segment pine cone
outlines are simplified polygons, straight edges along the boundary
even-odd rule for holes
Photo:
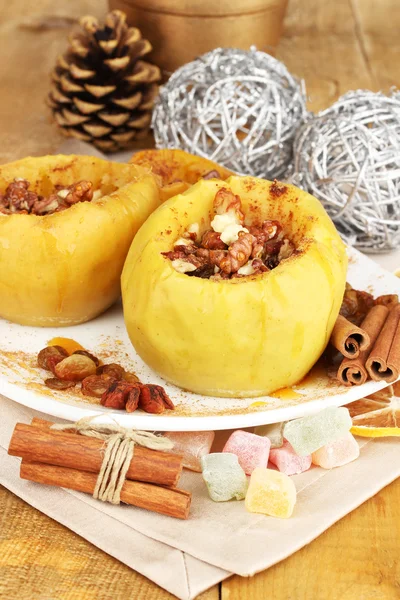
[[[133,140],[145,136],[149,130],[154,100],[158,93],[158,86],[156,82],[160,80],[160,71],[158,67],[142,60],[143,56],[151,51],[152,47],[149,41],[142,39],[139,29],[127,27],[126,16],[122,11],[115,10],[107,14],[103,28],[94,17],[86,16],[79,19],[83,31],[70,35],[70,46],[67,52],[59,57],[52,73],[52,84],[48,99],[48,103],[52,110],[55,119],[64,134],[92,143],[102,151],[112,152],[129,146]]]

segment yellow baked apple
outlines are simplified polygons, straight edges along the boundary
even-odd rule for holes
[[[133,155],[130,162],[140,166],[150,168],[153,173],[159,177],[161,201],[163,202],[172,197],[185,191],[203,177],[225,179],[234,174],[224,167],[206,158],[200,157],[179,149],[150,149],[139,151]]]
[[[0,317],[25,325],[40,326],[66,326],[88,321],[108,308],[120,296],[120,277],[125,259],[135,233],[148,216],[160,204],[158,184],[150,171],[133,165],[120,164],[85,156],[64,156],[60,155],[23,159],[0,167]],[[57,205],[40,208],[50,198],[66,197],[69,187],[83,180],[91,189],[91,201],[80,201],[58,210]],[[31,214],[31,198],[36,199],[38,194],[38,210],[49,210],[42,214]],[[28,182],[30,195],[23,189],[21,198],[17,195]],[[14,195],[6,189],[13,181]],[[5,208],[7,196],[10,208]]]
[[[225,181],[202,180],[182,194],[172,198],[158,208],[143,225],[132,243],[122,274],[122,292],[125,323],[133,346],[147,364],[169,382],[199,394],[228,397],[248,397],[264,395],[301,380],[321,355],[327,344],[340,308],[346,282],[347,260],[345,247],[329,217],[317,199],[296,187],[249,177],[232,176]],[[279,242],[279,248],[291,248],[287,253],[279,251],[279,261],[263,263],[263,272],[252,272],[248,263],[231,278],[234,259],[246,261],[245,252],[233,254],[234,245],[215,255],[216,274],[204,279],[187,266],[186,260],[170,260],[169,255],[175,256],[174,248],[182,249],[189,231],[200,230],[197,236],[210,229],[210,222],[216,233],[215,198],[229,194],[240,200],[245,222],[235,228],[243,230],[236,236],[241,245],[261,223],[266,222],[273,238],[280,222],[288,239]],[[233,243],[229,236],[224,238],[227,245]]]

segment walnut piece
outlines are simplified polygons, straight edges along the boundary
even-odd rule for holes
[[[255,240],[254,236],[251,233],[239,232],[238,240],[230,246],[226,255],[220,262],[218,265],[222,271],[228,274],[235,273],[246,263],[251,255],[253,244]]]
[[[226,245],[221,239],[220,233],[211,230],[207,230],[203,235],[201,241],[202,248],[215,250],[218,249],[225,249]]]
[[[0,194],[0,212],[4,214],[32,214],[40,216],[59,212],[78,202],[92,201],[93,197],[93,185],[91,181],[83,180],[72,184],[66,187],[56,186],[55,191],[47,197],[40,196],[35,192],[29,190],[30,183],[26,180],[22,178],[16,178],[7,187],[4,194]]]
[[[70,205],[74,204],[78,202],[91,201],[93,197],[93,185],[91,181],[82,180],[77,183],[71,185],[67,188],[69,191],[64,200],[66,204]]]
[[[240,197],[232,192],[226,188],[221,188],[216,194],[213,205],[214,206],[214,210],[217,215],[222,215],[226,213],[233,213],[236,217],[239,223],[243,224],[244,220],[244,215],[242,211],[241,201]]]
[[[240,197],[225,188],[221,188],[215,196],[213,205],[216,214],[211,221],[211,229],[207,230],[200,237],[198,223],[192,225],[176,240],[173,251],[161,252],[164,256],[172,262],[172,267],[178,272],[191,276],[210,279],[215,281],[264,273],[276,267],[282,261],[290,257],[295,249],[293,243],[286,237],[278,220],[266,220],[260,225],[243,226],[244,219]],[[196,232],[193,236],[192,230]]]

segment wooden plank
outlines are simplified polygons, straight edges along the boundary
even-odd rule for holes
[[[106,554],[76,534],[41,513],[4,488],[0,485],[0,597],[9,600],[30,600],[34,599],[63,600],[173,600],[175,597],[117,560]],[[218,586],[215,587],[199,596],[199,600],[219,600]]]
[[[400,20],[400,6],[398,0],[385,0],[379,3],[374,0],[351,0],[353,13],[356,21],[359,39],[374,82],[373,89],[388,92],[394,86],[400,89],[400,70],[399,66],[400,58],[399,32]]]
[[[49,76],[58,55],[67,48],[68,28],[32,29],[26,27],[26,23],[33,20],[37,24],[39,20],[54,16],[76,18],[88,13],[100,16],[106,11],[106,0],[75,0],[57,3],[47,0],[13,0],[13,2],[2,3],[0,33],[1,78],[0,119],[1,142],[0,151],[0,163],[8,162],[29,155],[40,155],[54,152],[63,139],[58,129],[50,120],[50,113],[45,104],[45,98],[49,90],[50,81]]]
[[[398,600],[400,593],[400,564],[398,558],[400,550],[400,480],[397,480],[374,497],[334,525],[313,542],[284,561],[257,575],[253,578],[241,578],[236,576],[222,583],[222,593],[221,600],[262,600],[269,598],[276,600],[359,600],[363,599],[390,600]]]
[[[304,3],[300,0],[291,0],[285,23],[283,37],[278,48],[277,57],[285,62],[290,71],[305,80],[309,99],[309,108],[314,111],[318,111],[330,105],[341,95],[350,89],[365,88],[373,88],[373,82],[369,68],[366,62],[356,34],[356,23],[350,1],[334,2],[327,2],[323,0],[308,0]],[[383,11],[384,2],[380,6]]]
[[[222,585],[223,600],[262,600],[266,598],[302,600],[358,600],[363,597],[390,600],[399,597],[400,576],[398,560],[400,532],[400,481],[393,484],[330,529],[314,542],[285,561],[251,579],[232,578]],[[318,110],[327,106],[348,89],[365,88],[378,89],[400,84],[398,31],[400,22],[397,0],[359,0],[344,0],[337,2],[322,0],[290,0],[284,35],[277,54],[294,73],[306,80],[311,109]],[[12,600],[30,600],[35,597],[69,600],[122,599],[126,598],[164,600],[172,596],[57,523],[46,517],[7,491],[0,489],[0,596]],[[0,106],[0,127],[1,132],[0,163],[31,154],[38,155],[54,151],[62,139],[56,127],[49,123],[44,98],[49,88],[49,74],[58,54],[66,48],[67,29],[34,30],[21,27],[26,19],[43,15],[76,17],[88,13],[102,15],[106,11],[107,0],[71,0],[67,3],[55,3],[51,0],[14,0],[2,5],[2,23],[0,27],[0,45],[2,66]],[[218,600],[218,590],[217,586],[200,597],[204,600]]]

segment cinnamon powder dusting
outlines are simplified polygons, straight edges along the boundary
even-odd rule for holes
[[[217,399],[199,395],[192,394],[184,390],[164,384],[175,406],[175,411],[166,411],[163,416],[196,417],[212,417],[242,415],[302,404],[313,400],[320,399],[347,392],[347,389],[336,380],[328,377],[326,368],[320,362],[310,372],[307,377],[293,387],[297,397],[288,398],[270,397],[244,399],[230,398],[221,398]],[[99,406],[100,400],[96,398],[85,397],[78,388],[67,389],[61,392],[46,387],[43,381],[43,371],[37,368],[37,354],[33,353],[0,350],[0,375],[8,381],[24,389],[30,390],[42,396],[69,404],[82,403],[93,406]],[[102,341],[93,351],[104,361],[110,361],[122,363],[126,369],[133,370],[145,380],[149,379],[148,370],[145,366],[139,366],[132,357],[133,352],[123,341],[106,336]],[[38,397],[38,410],[41,410],[40,397]]]
[[[273,183],[270,187],[270,191],[271,195],[275,197],[279,197],[283,195],[287,192],[288,188],[283,184],[274,179]]]

